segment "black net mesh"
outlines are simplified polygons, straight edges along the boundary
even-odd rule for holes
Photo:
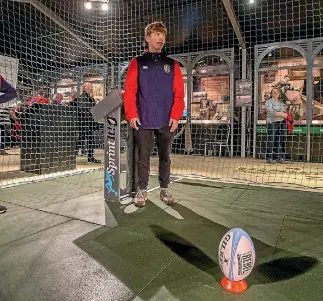
[[[1,105],[1,134],[0,177],[1,185],[6,186],[36,179],[69,175],[66,179],[82,186],[85,182],[101,186],[104,155],[103,122],[93,122],[89,115],[90,108],[115,89],[123,89],[129,61],[145,50],[144,29],[148,23],[158,20],[164,21],[169,30],[165,49],[169,55],[180,63],[186,90],[184,115],[176,132],[172,150],[172,174],[187,177],[196,176],[228,181],[269,184],[292,184],[317,188],[323,185],[321,175],[322,149],[321,145],[322,133],[321,127],[322,119],[321,81],[323,39],[321,39],[321,1],[237,1],[221,0],[114,1],[90,1],[93,9],[85,9],[84,0],[23,1],[1,0],[0,5],[0,72],[17,90],[18,98]],[[293,129],[289,129],[283,117],[269,120],[266,105],[273,88],[278,88],[280,101],[294,120]],[[122,126],[121,161],[125,168],[130,164],[128,154],[128,130],[125,122]],[[157,148],[153,150],[152,173],[158,173]],[[77,173],[90,173],[87,178],[75,177]],[[243,108],[237,104],[242,101],[252,104]],[[268,125],[273,121],[280,121],[281,125]],[[102,5],[107,3],[109,10],[102,10]],[[242,78],[252,82],[240,84]],[[278,163],[283,158],[286,164]],[[231,24],[236,20],[236,27]]]

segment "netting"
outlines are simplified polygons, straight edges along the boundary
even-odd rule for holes
[[[180,63],[186,91],[184,115],[176,132],[171,152],[173,175],[189,177],[205,177],[217,180],[250,183],[289,185],[317,188],[323,187],[322,169],[322,122],[323,110],[321,88],[323,38],[322,33],[322,9],[320,1],[234,1],[222,0],[110,1],[92,1],[92,9],[85,9],[84,0],[22,1],[2,0],[0,22],[0,74],[17,89],[17,98],[1,105],[0,186],[4,186],[51,177],[70,176],[65,180],[80,186],[85,184],[103,188],[104,146],[103,121],[94,122],[89,113],[91,107],[116,88],[123,89],[129,61],[145,50],[144,29],[148,23],[158,20],[164,21],[169,30],[165,49],[169,55]],[[279,88],[279,101],[294,120],[293,129],[289,129],[284,117],[270,115],[267,105],[273,88]],[[122,125],[121,158],[122,169],[129,171],[129,132],[125,121]],[[156,146],[152,154],[151,173],[158,173],[158,157]],[[125,188],[129,179],[126,171],[121,183]],[[90,172],[91,176],[82,178],[74,174]],[[102,10],[102,4],[108,2],[108,10]],[[232,25],[235,19],[238,26]]]

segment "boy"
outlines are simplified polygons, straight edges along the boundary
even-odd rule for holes
[[[184,109],[184,85],[182,75],[179,64],[162,52],[167,33],[166,26],[161,22],[155,22],[145,27],[145,39],[148,44],[148,48],[145,53],[133,59],[130,64],[125,82],[124,104],[126,117],[131,127],[135,129],[135,137],[138,147],[138,190],[134,202],[136,206],[143,207],[148,198],[147,191],[150,169],[150,156],[153,146],[155,135],[157,139],[159,161],[159,166],[160,198],[166,204],[172,204],[176,202],[168,187],[170,180],[170,150],[174,132],[178,126],[178,121],[182,116]]]

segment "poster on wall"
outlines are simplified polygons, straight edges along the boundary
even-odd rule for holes
[[[259,101],[258,124],[266,124],[266,101],[271,98],[272,89],[278,89],[280,93],[280,101],[286,105],[287,109],[286,111],[294,118],[294,124],[306,124],[306,93],[305,89],[306,85],[306,68],[295,68],[293,69],[282,69],[270,72],[270,80],[268,80],[268,71],[260,73],[260,90],[258,96]]]
[[[192,117],[193,119],[204,120],[209,120],[210,116],[210,101],[208,98],[208,94],[204,91],[200,92],[193,92],[192,107]]]
[[[236,105],[237,107],[246,106],[251,106],[252,102],[252,82],[248,80],[237,80],[236,83],[236,89],[235,93],[236,97]]]
[[[313,97],[312,104],[313,110],[312,114],[313,123],[319,124],[323,124],[323,68],[315,67],[317,68],[313,68]]]
[[[307,110],[308,102],[310,102],[312,107],[312,121],[313,125],[318,124],[323,124],[323,68],[321,67],[323,63],[323,56],[318,56],[315,62],[318,66],[311,69],[311,83],[313,90],[313,97],[307,97],[307,75],[306,62],[304,58],[281,59],[276,61],[275,69],[277,67],[277,69],[260,71],[259,76],[259,82],[258,105],[259,109],[258,114],[258,124],[266,124],[266,111],[265,104],[267,99],[271,98],[271,93],[274,88],[278,89],[280,93],[280,99],[287,107],[287,112],[293,117],[295,125],[306,125],[307,119]],[[293,65],[293,67],[284,67]]]
[[[202,76],[194,76],[193,79],[192,107],[192,119],[203,120],[201,121],[207,120],[211,121],[215,123],[226,123],[230,122],[230,109],[231,103],[229,83],[230,83],[229,76],[212,76],[207,74]]]
[[[220,120],[222,122],[228,122],[230,119],[230,103],[220,103],[216,104],[216,119]]]
[[[73,79],[69,78],[64,78],[66,79],[61,79],[57,84],[57,93],[62,94],[63,98],[63,103],[68,103],[77,96],[77,84]]]
[[[277,71],[275,70],[269,70],[264,73],[264,83],[266,84],[270,84],[275,82]]]
[[[102,76],[94,76],[90,77],[84,77],[84,82],[88,82],[92,83],[92,95],[91,95],[96,102],[103,100],[105,92],[104,79]],[[84,93],[83,92],[83,88],[81,85],[80,90],[80,94]]]
[[[101,83],[94,83],[93,86],[93,97],[97,102],[103,100],[104,96],[104,85]]]

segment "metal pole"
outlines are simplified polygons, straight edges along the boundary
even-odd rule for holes
[[[236,14],[232,5],[232,4],[231,0],[222,0],[222,1],[227,13],[232,25],[238,40],[240,45],[242,49],[244,49],[246,48],[244,38],[243,38],[239,24],[237,20]]]
[[[245,41],[240,28],[231,0],[222,0],[224,6],[226,10],[228,16],[230,20],[240,45],[242,49],[246,49]],[[231,112],[231,157],[233,157],[233,143],[234,139],[233,138],[234,114],[234,79],[233,62],[232,65],[232,71],[230,75],[231,77],[230,82],[230,86]],[[246,108],[245,107],[241,110],[245,112]],[[243,148],[244,154],[245,152],[245,145]],[[246,115],[244,112],[244,118]],[[245,139],[244,141],[244,146],[245,144]],[[245,125],[245,120],[244,123]]]
[[[192,64],[191,55],[188,55],[187,70],[187,123],[185,133],[185,153],[190,154],[192,150],[192,145],[191,126],[191,110],[192,94],[193,78],[192,74],[192,70],[194,66]]]
[[[254,80],[254,116],[253,135],[253,158],[257,157],[256,156],[256,130],[258,115],[258,84],[259,86],[258,79],[258,56],[257,59],[255,61]]]
[[[308,40],[308,44],[307,46],[309,55],[308,56],[306,71],[306,108],[307,114],[306,112],[307,133],[307,143],[306,158],[307,162],[310,162],[311,158],[311,136],[312,116],[312,112],[313,90],[313,78],[312,71],[313,67],[312,48],[312,42]]]
[[[192,66],[191,57],[191,55],[188,56],[187,73],[187,121],[190,125],[191,121],[191,111],[192,93],[192,89],[193,81],[192,70],[194,66]]]
[[[231,71],[230,69],[230,97],[231,119],[231,139],[230,156],[232,159],[233,155],[234,149],[233,150],[234,138],[234,63],[233,58],[230,64]],[[235,51],[232,48],[231,54],[231,58],[235,57],[234,56],[233,52]]]
[[[245,158],[245,154],[246,148],[245,150],[246,144],[246,106],[244,105],[242,106],[241,115],[242,113],[241,120],[241,158]],[[246,64],[247,64],[246,60],[247,58],[246,53],[246,49],[242,49],[242,79],[246,79]]]
[[[111,70],[110,77],[111,75],[110,84],[110,89],[115,89],[115,78],[114,74],[115,70],[115,66],[113,63],[111,66]]]

